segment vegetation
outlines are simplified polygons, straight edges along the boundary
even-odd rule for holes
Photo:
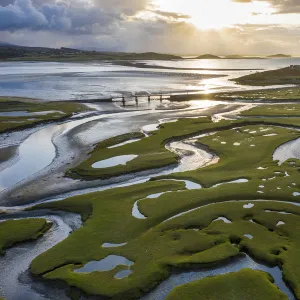
[[[290,58],[291,56],[292,55],[280,54],[277,54],[268,56],[270,58]]]
[[[196,119],[181,119],[174,123],[167,123],[160,126],[160,130],[154,132],[150,137],[145,137],[140,141],[115,148],[109,149],[107,148],[130,138],[126,135],[118,136],[108,140],[99,143],[91,153],[89,158],[76,167],[68,171],[67,175],[73,178],[81,178],[87,180],[93,180],[98,178],[105,179],[126,174],[170,166],[178,163],[179,155],[169,151],[165,146],[170,140],[182,138],[197,134],[202,134],[220,130],[232,129],[237,126],[255,125],[294,124],[298,124],[300,120],[291,119],[287,120],[267,119],[269,120],[259,120],[255,118],[247,120],[228,121],[224,120],[218,123],[213,123],[210,118],[205,117]],[[123,155],[138,155],[138,157],[129,162],[125,165],[120,165],[108,168],[92,168],[94,163]],[[236,137],[233,133],[232,135],[232,145]],[[229,139],[232,132],[227,130],[227,134]],[[181,173],[181,177],[185,177],[186,173]],[[134,136],[140,136],[140,133],[135,133]],[[261,143],[266,142],[263,136]],[[280,139],[286,140],[285,137],[280,136]],[[238,150],[236,146],[231,149]],[[290,136],[291,137],[296,136],[296,133]],[[233,153],[224,154],[229,156]],[[250,136],[246,135],[247,139]]]
[[[286,300],[289,298],[283,293],[272,283],[273,279],[269,274],[259,271],[255,271],[248,269],[244,269],[239,272],[207,278],[175,288],[167,298],[167,300],[220,300],[218,299],[227,300],[241,300],[239,299],[248,300]]]
[[[154,53],[155,52],[139,53],[111,52],[106,52],[90,51],[67,48],[62,48],[58,49],[38,47],[30,47],[11,45],[0,45],[0,60],[21,61],[76,61],[74,62],[83,61],[106,60],[165,60],[180,59],[182,58],[174,55]]]
[[[242,116],[257,116],[262,117],[260,116],[277,117],[300,117],[300,104],[284,104],[280,105],[275,105],[277,106],[271,105],[261,105],[248,110],[241,113]]]
[[[221,57],[215,55],[209,54],[203,54],[205,55],[201,55],[196,58],[197,59],[221,59]]]
[[[197,143],[216,153],[220,158],[219,163],[202,169],[158,178],[147,183],[74,197],[61,201],[42,204],[33,209],[47,208],[80,213],[85,221],[84,226],[73,233],[64,241],[41,255],[32,262],[31,272],[48,280],[61,280],[89,295],[96,295],[116,299],[136,299],[153,289],[156,285],[169,276],[174,268],[183,269],[209,267],[218,263],[223,263],[246,252],[255,259],[272,266],[278,265],[282,270],[284,278],[292,288],[297,298],[300,298],[299,250],[300,242],[298,235],[300,228],[300,207],[290,202],[300,203],[298,195],[292,195],[299,192],[298,176],[300,164],[298,160],[289,160],[279,166],[272,158],[273,151],[283,143],[299,137],[299,131],[274,126],[288,121],[297,123],[297,118],[283,119],[272,118],[257,120],[252,119],[212,123],[209,118],[179,120],[175,123],[165,124],[152,136],[135,143],[107,150],[107,148],[129,138],[124,136],[108,140],[99,145],[95,153],[108,152],[110,157],[120,154],[129,154],[134,149],[145,155],[155,147],[161,151],[164,144],[173,136],[180,138],[204,132],[218,132],[198,139]],[[128,277],[117,280],[113,277],[121,270],[128,270],[127,266],[119,265],[109,271],[100,271],[89,273],[78,273],[73,271],[89,262],[104,259],[110,255],[119,255],[135,263],[129,268],[134,272]],[[272,286],[266,274],[255,274],[256,281],[247,281],[254,299],[267,294],[274,299],[283,295]],[[231,278],[225,278],[226,282],[235,282],[237,287],[243,287],[246,277],[253,275],[252,271],[247,271],[247,275],[236,274]],[[193,190],[186,190],[183,182],[171,180],[190,180],[201,183],[203,189]],[[138,204],[138,209],[145,219],[138,219],[132,215],[133,206]],[[103,248],[103,243],[123,244],[119,247]],[[242,183],[229,183],[241,178],[250,180]],[[156,198],[148,196],[162,192],[167,192]],[[239,300],[243,297],[242,292],[248,290],[240,288]],[[223,279],[213,278],[222,285]],[[220,217],[226,218],[229,222],[221,221]],[[143,141],[143,147],[137,146]]]
[[[241,91],[227,92],[208,94],[201,94],[179,95],[175,95],[171,96],[171,101],[178,101],[199,100],[225,100],[229,101],[234,100],[243,100],[262,101],[260,102],[269,101],[274,101],[278,102],[283,101],[300,101],[300,87],[290,87],[292,88],[268,89],[247,91]]]
[[[52,225],[44,219],[26,219],[22,220],[11,220],[5,221],[0,223],[0,255],[4,255],[4,249],[11,247],[15,244],[18,243],[36,239],[43,235]]]
[[[236,83],[244,85],[257,86],[280,85],[295,84],[300,84],[300,66],[290,66],[282,69],[260,72],[248,75],[235,79],[233,79]]]
[[[77,113],[89,110],[86,106],[82,104],[69,101],[67,102],[62,102],[58,101],[52,102],[33,100],[28,99],[9,97],[11,98],[4,97],[0,97],[0,114],[2,113],[13,112],[17,114],[17,112],[27,112],[30,114],[28,116],[0,116],[0,133],[1,133],[13,130],[18,130],[31,127],[46,122],[54,121],[63,119],[67,118],[71,116],[75,113]],[[41,114],[46,111],[48,113]]]

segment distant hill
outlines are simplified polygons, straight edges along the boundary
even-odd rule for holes
[[[12,45],[12,44],[0,41],[0,47],[12,46],[16,46],[14,45]]]
[[[227,59],[262,59],[262,57],[250,56],[244,56],[235,54],[233,55],[228,55],[223,58]]]
[[[277,54],[268,56],[270,58],[289,58],[292,56],[290,55],[280,54]]]
[[[115,52],[108,52],[92,51],[69,48],[65,48],[63,47],[59,49],[42,47],[30,47],[7,44],[8,43],[1,42],[0,47],[0,60],[28,61],[86,61],[109,60],[172,60],[181,59],[183,58],[178,56],[167,54],[162,54],[153,52],[137,53]]]
[[[205,55],[201,55],[197,57],[195,58],[197,59],[221,59],[221,57],[215,55],[209,54],[203,54]]]

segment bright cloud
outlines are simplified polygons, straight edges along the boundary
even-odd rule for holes
[[[137,1],[127,0],[1,0],[0,9],[0,41],[40,46],[60,46],[94,48],[103,50],[124,51],[154,51],[187,54],[211,53],[218,54],[240,53],[245,54],[257,54],[282,52],[294,54],[299,54],[300,12],[300,0],[259,0],[255,1],[247,0],[141,0]]]

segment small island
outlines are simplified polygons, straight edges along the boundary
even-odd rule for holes
[[[197,57],[195,58],[197,59],[221,59],[221,57],[215,55],[209,54],[203,54],[205,55],[201,55]]]
[[[274,54],[276,55],[271,55],[267,57],[269,58],[291,58],[292,56],[291,55],[281,54]]]

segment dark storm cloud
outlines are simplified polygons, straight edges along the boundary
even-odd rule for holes
[[[122,20],[128,15],[132,14],[145,7],[147,1],[136,1],[138,4],[132,1],[106,0],[93,0],[93,5],[88,5],[83,1],[66,0],[58,2],[51,1],[29,0],[15,0],[14,2],[6,0],[5,6],[0,6],[0,31],[13,31],[25,29],[36,30],[64,31],[71,33],[89,33],[107,30],[107,34]]]

